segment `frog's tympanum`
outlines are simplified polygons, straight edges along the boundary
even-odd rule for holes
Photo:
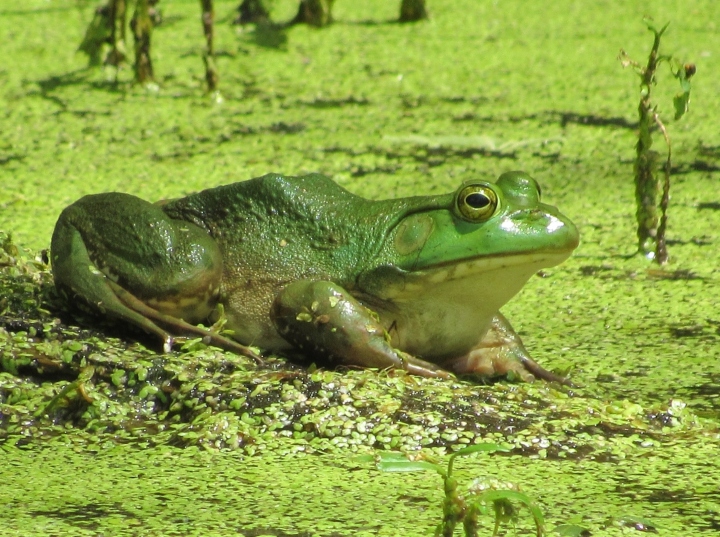
[[[294,350],[349,366],[403,369],[418,375],[447,377],[449,372],[487,377],[504,375],[529,380],[534,377],[559,380],[532,360],[499,309],[540,269],[565,261],[578,244],[577,228],[554,207],[541,203],[539,185],[524,172],[508,172],[494,182],[468,180],[453,193],[378,201],[357,197],[322,175],[287,177],[274,174],[211,189],[183,198],[153,204],[123,193],[90,194],[63,210],[52,237],[52,261],[56,286],[67,297],[97,312],[132,324],[160,337],[167,352],[177,335],[200,334],[208,343],[259,359],[247,346],[286,353]],[[232,339],[194,325],[217,319],[220,311],[225,317]]]

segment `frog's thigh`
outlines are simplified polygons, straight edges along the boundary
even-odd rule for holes
[[[330,360],[338,360],[341,364],[380,368],[399,368],[418,375],[448,377],[447,373],[435,365],[410,356],[392,348],[386,339],[384,329],[375,315],[361,304],[347,291],[332,282],[301,280],[292,283],[283,289],[274,301],[271,316],[280,335],[295,347],[309,354],[317,353]]]
[[[566,379],[544,369],[531,358],[520,337],[502,314],[497,313],[493,319],[491,326],[487,333],[479,343],[465,355],[451,360],[445,364],[447,368],[461,375],[467,374],[482,377],[515,376],[525,381],[533,381],[536,377],[545,380],[567,383]]]
[[[172,336],[152,321],[158,321],[176,333],[187,332],[187,325],[182,319],[192,322],[204,319],[214,307],[222,273],[221,255],[218,247],[209,235],[193,224],[171,220],[159,207],[133,196],[117,193],[109,193],[85,197],[64,210],[56,224],[51,247],[54,279],[57,287],[71,300],[85,304],[97,312],[129,322],[163,339],[166,351],[172,346]]]
[[[143,315],[126,306],[117,295],[107,277],[98,269],[90,258],[86,245],[80,233],[71,222],[61,219],[57,223],[53,237],[52,248],[53,273],[56,286],[72,301],[80,301],[96,311],[125,321],[161,338],[164,342],[165,351],[172,347],[172,338],[169,334]]]

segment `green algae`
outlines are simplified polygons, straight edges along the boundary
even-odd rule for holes
[[[0,522],[4,535],[147,535],[335,535],[428,535],[441,519],[442,490],[435,481],[422,474],[387,474],[340,456],[272,455],[245,457],[239,453],[208,452],[192,448],[181,450],[160,447],[141,451],[109,442],[95,445],[75,444],[68,437],[38,450],[4,449],[0,476],[14,486],[0,488]],[[692,445],[699,458],[690,462],[681,455],[685,448],[671,447],[645,455],[641,467],[633,460],[612,465],[583,461],[573,463],[535,460],[514,456],[459,460],[454,472],[461,483],[502,474],[503,480],[519,484],[523,491],[534,496],[550,521],[549,529],[568,522],[587,528],[595,535],[632,535],[635,531],[631,521],[644,520],[662,535],[699,535],[717,532],[718,487],[701,461],[715,455],[717,445]],[[517,530],[520,535],[531,533],[532,522],[521,520]],[[490,534],[491,526],[487,520],[485,533]]]
[[[717,113],[718,7],[713,2],[657,2],[651,14],[656,20],[673,20],[665,50],[698,63],[692,110],[683,123],[670,125],[675,165],[669,227],[671,264],[666,271],[651,270],[643,259],[626,257],[634,250],[632,167],[636,89],[614,59],[620,46],[638,58],[646,48],[645,5],[598,6],[566,1],[542,7],[542,14],[523,3],[431,2],[431,21],[405,26],[386,23],[397,16],[396,2],[336,2],[336,24],[320,31],[301,26],[269,36],[251,27],[241,32],[228,24],[237,2],[217,2],[217,46],[223,104],[203,94],[202,37],[197,2],[174,2],[164,7],[167,24],[154,31],[155,67],[161,90],[153,93],[132,85],[132,73],[85,69],[83,57],[75,54],[94,6],[80,2],[28,2],[0,17],[6,62],[0,68],[0,228],[11,232],[20,250],[0,252],[0,406],[3,453],[0,524],[4,534],[127,535],[147,534],[426,535],[440,520],[441,489],[424,477],[388,476],[351,464],[352,454],[373,449],[427,450],[439,455],[470,443],[507,440],[514,448],[512,457],[463,462],[457,470],[464,481],[483,473],[514,482],[541,503],[550,527],[575,523],[599,535],[633,534],[633,521],[645,520],[663,535],[694,535],[718,531],[717,464],[719,400],[717,174],[720,167],[720,140],[714,124]],[[59,211],[81,194],[118,189],[155,200],[274,171],[286,173],[325,172],[353,191],[373,198],[451,191],[463,178],[492,177],[510,169],[526,169],[541,181],[545,200],[557,205],[579,225],[583,243],[571,261],[541,274],[504,310],[542,365],[569,372],[584,387],[570,391],[552,386],[444,382],[376,372],[316,370],[273,357],[261,371],[242,358],[209,349],[159,356],[154,343],[107,324],[69,314],[55,296],[42,257]],[[274,19],[293,16],[296,2],[275,2]]]

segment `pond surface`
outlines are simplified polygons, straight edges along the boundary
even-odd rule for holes
[[[387,474],[354,459],[357,454],[392,449],[438,457],[467,444],[491,440],[514,446],[511,455],[463,458],[456,463],[461,486],[480,476],[513,482],[542,506],[550,529],[569,524],[589,529],[594,536],[630,535],[649,527],[666,536],[715,534],[720,528],[719,449],[720,385],[720,134],[717,129],[720,94],[720,7],[713,1],[682,2],[620,3],[559,1],[541,7],[518,1],[428,0],[431,21],[396,25],[399,1],[336,2],[334,25],[321,30],[299,26],[284,30],[231,26],[237,2],[216,2],[218,61],[222,102],[205,94],[199,7],[191,0],[163,4],[164,23],[154,31],[153,55],[159,90],[133,86],[131,70],[86,69],[86,59],[75,51],[96,6],[89,2],[32,0],[0,12],[4,59],[0,69],[0,230],[11,234],[18,253],[7,244],[0,273],[0,377],[0,529],[4,535],[429,535],[440,519],[441,481],[431,474]],[[491,179],[513,168],[525,170],[541,182],[544,200],[558,206],[580,228],[581,244],[571,260],[536,277],[503,310],[541,365],[569,373],[579,388],[501,383],[486,386],[365,371],[327,372],[273,358],[259,370],[242,358],[200,347],[159,357],[153,342],[118,328],[69,314],[53,294],[48,270],[41,258],[61,209],[84,194],[118,190],[155,200],[274,172],[292,175],[318,171],[369,199],[450,192],[465,178]],[[641,20],[647,13],[660,23],[672,20],[661,50],[697,64],[689,116],[673,123],[671,100],[679,87],[666,68],[658,74],[657,101],[673,142],[673,183],[668,236],[671,264],[661,269],[635,256],[633,163],[639,79],[616,60],[620,47],[643,64],[653,38]],[[277,0],[272,14],[277,21],[291,18],[297,3]],[[517,534],[532,535],[531,518],[522,510]]]

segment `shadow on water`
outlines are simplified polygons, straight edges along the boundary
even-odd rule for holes
[[[0,17],[11,16],[21,16],[25,17],[30,15],[72,11],[77,9],[77,6],[63,6],[65,7],[56,6],[54,7],[48,7],[37,9],[6,9],[0,10]]]
[[[293,25],[289,23],[258,22],[253,24],[253,28],[245,30],[240,33],[240,38],[247,42],[266,49],[271,49],[285,51],[288,43],[287,29]],[[244,24],[240,26],[247,28]]]
[[[403,22],[396,18],[392,19],[380,20],[369,20],[369,19],[357,21],[343,21],[342,24],[357,26],[363,26],[372,27],[390,25],[401,25],[412,24],[412,22]],[[417,22],[425,22],[423,21],[414,21]]]
[[[671,167],[671,175],[681,175],[696,172],[707,172],[711,173],[720,171],[720,166],[706,162],[706,161],[696,159],[693,162],[683,163]]]
[[[294,18],[286,22],[276,23],[268,21],[254,22],[255,30],[244,35],[250,34],[255,44],[264,48],[284,50],[288,43],[287,30],[299,24]],[[373,27],[391,25],[409,24],[406,22],[402,22],[398,19],[386,19],[388,20],[333,21],[332,26],[360,26]]]
[[[720,159],[720,146],[707,146],[699,143],[698,152],[702,155],[711,158]]]
[[[119,94],[125,93],[127,86],[127,82],[120,82],[116,80],[104,81],[89,80],[92,74],[93,68],[84,68],[60,75],[55,75],[42,79],[34,81],[26,80],[25,83],[30,84],[34,82],[39,87],[39,91],[31,89],[27,93],[28,96],[37,95],[57,105],[61,109],[55,113],[69,112],[67,102],[53,94],[56,90],[70,87],[83,85],[88,88]],[[86,115],[88,111],[72,111],[73,114]],[[110,115],[109,111],[103,112],[93,112],[97,114]]]
[[[628,129],[638,129],[638,121],[630,121],[623,117],[608,117],[592,114],[579,114],[574,112],[550,110],[537,113],[497,118],[496,116],[480,116],[470,112],[453,117],[453,121],[474,121],[520,123],[526,121],[536,121],[546,124],[558,124],[563,128],[571,124],[593,127],[612,127]],[[442,99],[447,103],[464,103],[469,102],[475,105],[481,98],[470,98],[454,97]]]
[[[286,31],[287,27],[286,25],[267,24],[256,24],[255,31],[251,34],[255,44],[263,48],[281,50],[285,50],[288,40]]]

